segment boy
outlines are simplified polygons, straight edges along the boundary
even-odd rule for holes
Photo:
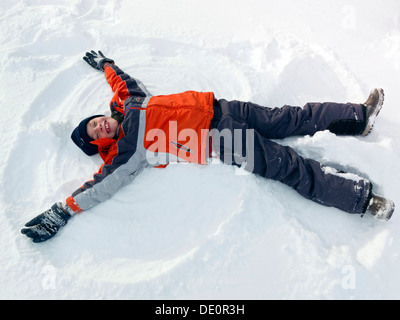
[[[56,203],[51,208],[29,222],[21,232],[36,242],[48,241],[74,215],[108,199],[121,188],[131,182],[144,168],[165,166],[172,161],[206,164],[212,153],[216,154],[223,163],[239,166],[250,172],[287,184],[306,198],[326,206],[332,206],[346,212],[363,215],[366,211],[379,220],[389,220],[394,211],[394,202],[374,194],[372,183],[364,178],[351,179],[345,173],[325,166],[311,159],[305,159],[289,147],[282,146],[270,140],[297,135],[312,135],[319,131],[328,130],[338,135],[368,135],[383,104],[384,94],[383,89],[374,89],[364,104],[342,103],[308,103],[303,108],[287,106],[280,108],[265,108],[249,102],[231,101],[215,98],[213,93],[189,91],[179,94],[152,96],[141,82],[125,73],[101,52],[90,51],[83,59],[92,67],[103,72],[114,93],[110,104],[111,116],[95,115],[82,120],[71,136],[75,144],[88,155],[99,153],[104,162],[98,173],[63,202]]]

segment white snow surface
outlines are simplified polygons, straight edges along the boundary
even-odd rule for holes
[[[390,222],[380,222],[369,216],[352,215],[311,202],[283,184],[251,175],[244,175],[232,166],[216,164],[206,166],[173,164],[164,169],[147,169],[111,199],[71,219],[54,238],[41,244],[34,244],[19,232],[25,223],[58,201],[62,201],[96,172],[101,164],[100,156],[86,157],[72,142],[69,135],[82,118],[107,111],[113,93],[101,73],[91,68],[81,59],[86,51],[100,49],[129,74],[141,80],[154,95],[176,93],[188,90],[213,91],[218,98],[250,101],[266,106],[300,105],[315,101],[364,102],[373,87],[385,89],[385,103],[371,134],[366,137],[339,137],[326,131],[313,136],[287,138],[280,143],[294,147],[301,155],[374,181],[375,192],[390,198],[400,206],[400,155],[400,2],[396,0],[275,1],[271,0],[134,0],[1,0],[0,5],[0,57],[1,147],[0,174],[1,188],[0,217],[0,299],[400,299],[400,219],[396,210]]]

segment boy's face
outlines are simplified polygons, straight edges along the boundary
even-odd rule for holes
[[[113,138],[115,137],[118,126],[118,121],[110,117],[104,116],[100,117],[97,117],[92,119],[88,122],[86,127],[87,133],[92,139],[96,140],[102,138]]]

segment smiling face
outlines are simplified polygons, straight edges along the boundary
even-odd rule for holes
[[[88,122],[86,127],[87,133],[89,137],[95,140],[102,138],[114,138],[116,134],[118,126],[118,121],[110,117],[104,116],[100,116],[102,117],[97,117],[92,119]]]

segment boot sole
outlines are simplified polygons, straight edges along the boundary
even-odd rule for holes
[[[387,216],[386,214],[385,220],[387,221],[391,218],[393,214],[395,209],[395,205],[393,201],[389,201],[391,202],[390,206],[391,206],[389,210],[388,211]]]
[[[392,216],[395,210],[395,205],[393,201],[389,199],[386,199],[386,201],[385,206],[380,209],[379,212],[380,213],[375,214],[374,217],[377,220],[384,221],[388,221]]]

